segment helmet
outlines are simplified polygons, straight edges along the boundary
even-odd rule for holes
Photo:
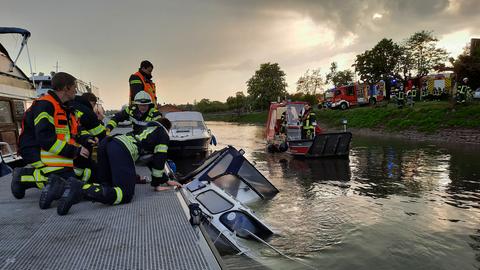
[[[463,82],[467,82],[468,81],[468,77],[464,77],[466,78],[463,78]]]
[[[141,91],[137,93],[134,98],[134,104],[140,105],[142,104],[149,105],[147,104],[152,104],[152,101],[150,96],[147,92],[143,91]]]

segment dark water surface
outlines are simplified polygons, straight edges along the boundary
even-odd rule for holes
[[[303,265],[281,257],[267,248],[262,253],[262,261],[271,269],[309,269],[305,264],[320,269],[480,269],[480,151],[479,147],[438,145],[404,141],[353,136],[350,160],[297,160],[285,154],[269,154],[264,151],[263,126],[242,125],[219,122],[206,123],[215,135],[219,144],[214,149],[219,149],[229,144],[246,151],[246,157],[281,191],[274,199],[251,206],[256,213],[278,233],[269,243],[288,255],[304,263]],[[225,257],[226,263],[234,269],[254,269],[251,264],[238,257]]]

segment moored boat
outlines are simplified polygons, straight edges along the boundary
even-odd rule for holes
[[[270,106],[265,135],[267,143],[267,149],[271,152],[286,152],[294,156],[314,158],[319,157],[347,157],[349,154],[349,147],[352,135],[350,132],[330,133],[323,133],[317,124],[315,128],[314,137],[311,139],[302,138],[302,126],[300,116],[304,107],[307,102],[297,102],[285,101],[280,103],[274,102]]]
[[[0,42],[0,148],[2,157],[5,162],[12,166],[19,166],[22,162],[21,158],[17,153],[18,148],[17,144],[19,135],[21,130],[21,123],[25,110],[32,102],[36,95],[34,85],[27,75],[16,65],[16,63],[22,51],[27,45],[28,39],[31,35],[29,31],[21,28],[0,27],[0,34],[16,34],[21,35],[23,39],[18,54],[15,59],[11,58],[6,48]]]
[[[212,139],[212,135],[210,129],[208,129],[200,112],[192,111],[183,111],[181,112],[169,112],[165,114],[165,117],[171,121],[172,125],[171,129],[169,133],[170,137],[169,151],[169,155],[176,156],[190,156],[198,154],[206,154],[209,148],[210,143]]]

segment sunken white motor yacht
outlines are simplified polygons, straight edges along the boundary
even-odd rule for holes
[[[169,151],[169,155],[174,156],[192,156],[198,154],[203,154],[207,153],[212,137],[211,131],[208,129],[200,112],[192,111],[183,111],[181,112],[169,112],[165,114],[165,117],[171,121],[172,125],[171,129],[169,133],[170,137]]]
[[[191,224],[202,226],[221,255],[234,254],[244,254],[255,259],[258,255],[257,249],[258,243],[264,243],[274,234],[272,229],[258,218],[246,204],[273,198],[279,191],[243,156],[244,150],[236,150],[232,145],[211,154],[198,168],[186,175],[183,180],[191,181],[181,189],[182,194],[189,205],[191,220]]]

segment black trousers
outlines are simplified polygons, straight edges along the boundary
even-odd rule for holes
[[[134,195],[136,180],[136,174],[135,165],[130,153],[121,143],[111,138],[106,138],[100,142],[98,150],[98,165],[97,170],[98,181],[102,184],[104,188],[109,189],[107,188],[117,189],[116,196],[118,201],[115,203],[126,203],[130,202]],[[120,189],[122,193],[120,196],[117,190]]]

